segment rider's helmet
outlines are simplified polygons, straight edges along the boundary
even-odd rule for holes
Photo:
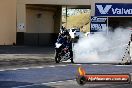
[[[69,34],[68,30],[65,29],[64,31],[64,35],[70,36],[69,35]]]

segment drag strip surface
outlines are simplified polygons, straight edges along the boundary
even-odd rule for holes
[[[68,80],[74,80],[76,76],[77,70],[77,69],[80,65],[78,64],[68,64],[60,65],[56,64],[58,65],[48,65],[41,67],[37,67],[21,69],[11,69],[0,71],[0,88],[8,88],[24,86],[31,85],[41,84],[45,85],[51,83],[62,82]],[[108,73],[132,73],[132,66],[128,66],[112,65],[92,65],[84,64],[80,66],[83,66],[85,70],[86,68],[87,73],[101,73],[99,74]],[[44,88],[51,88],[49,87],[42,87]],[[40,88],[42,88],[41,87],[37,87]]]

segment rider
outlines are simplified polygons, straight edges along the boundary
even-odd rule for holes
[[[71,37],[69,36],[67,36],[67,39],[64,45],[67,46],[68,46],[70,53],[71,57],[73,57],[72,44]]]
[[[66,31],[66,28],[62,26],[61,30],[58,37],[57,41],[60,41],[61,39],[61,43],[65,44],[66,40],[67,42],[67,37],[71,36],[70,35],[68,31],[67,29]]]
[[[68,49],[70,53],[70,58],[72,63],[74,63],[73,58],[72,44],[71,37],[68,31],[68,29],[67,31],[64,27],[64,30],[60,32],[58,37],[57,42],[62,44],[62,46],[57,49],[56,50],[56,55],[59,55],[57,53],[61,52],[63,50],[61,49],[67,48],[68,48]]]
[[[64,34],[65,36],[64,47],[68,47],[68,48],[70,52],[70,56],[73,57],[72,46],[72,40],[70,35],[67,29],[66,31],[65,29]]]
[[[57,39],[57,42],[64,42],[64,27],[62,26],[60,30],[60,32]]]
[[[62,26],[61,31],[59,34],[57,41],[61,42],[61,44],[62,42],[64,47],[68,46],[70,51],[72,51],[72,43],[70,35],[68,31],[69,30],[67,30],[63,27]]]

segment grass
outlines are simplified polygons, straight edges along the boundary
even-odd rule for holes
[[[80,28],[81,28],[81,30],[85,32],[90,31],[90,14],[86,13],[82,13],[82,14],[71,16],[70,15],[67,19],[67,28],[77,28],[75,27]],[[64,16],[62,20],[64,24],[62,25],[66,26],[66,23],[64,23],[65,21],[65,19]]]

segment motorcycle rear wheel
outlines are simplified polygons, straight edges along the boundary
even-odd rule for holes
[[[71,61],[71,63],[74,63],[73,58],[72,56]]]

